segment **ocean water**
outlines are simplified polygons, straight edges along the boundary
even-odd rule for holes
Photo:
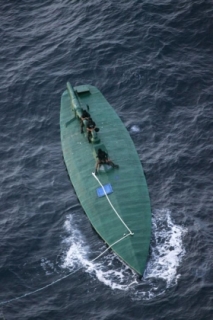
[[[209,320],[213,318],[213,220],[212,216],[213,206],[213,149],[212,145],[213,127],[213,2],[208,0],[178,1],[137,0],[133,1],[67,0],[37,1],[1,1],[0,12],[0,138],[0,177],[1,181],[0,194],[1,201],[0,212],[0,319],[8,320],[13,319],[72,319],[117,320],[122,319],[161,320]],[[98,87],[122,119],[134,142],[142,163],[149,188],[152,211],[152,235],[149,258],[143,279],[140,279],[110,252],[95,260],[106,248],[91,226],[79,203],[67,174],[62,155],[59,125],[60,98],[68,80],[74,85],[89,83]]]

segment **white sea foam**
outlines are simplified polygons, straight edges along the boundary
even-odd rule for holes
[[[76,265],[79,266],[79,264],[83,265],[83,266],[89,263],[87,256],[88,247],[82,235],[78,229],[74,227],[72,219],[72,215],[68,215],[66,220],[64,226],[65,229],[69,235],[63,240],[63,242],[68,249],[65,256],[62,266],[64,268],[72,268],[76,266]]]
[[[41,266],[45,271],[47,276],[51,275],[55,272],[57,272],[53,262],[52,262],[49,260],[45,258],[44,257],[41,261]]]
[[[134,133],[140,132],[140,127],[137,125],[133,125],[130,129],[131,132],[136,132]]]
[[[153,237],[151,249],[151,256],[148,262],[144,277],[146,279],[155,278],[159,278],[164,279],[168,288],[171,285],[176,283],[179,276],[177,270],[180,264],[185,253],[185,250],[183,244],[183,236],[186,232],[186,228],[179,226],[172,222],[171,216],[169,210],[157,210],[153,218],[152,228],[153,232]]]
[[[113,289],[129,291],[133,299],[149,299],[163,293],[168,288],[176,284],[179,276],[177,270],[181,262],[185,252],[183,245],[183,236],[187,229],[175,224],[172,220],[170,211],[166,210],[158,210],[153,214],[152,229],[151,254],[145,271],[143,281],[139,280],[137,275],[126,266],[112,253],[107,253],[95,262],[88,258],[88,252],[92,252],[92,248],[87,245],[86,241],[80,231],[75,228],[72,221],[72,215],[68,216],[64,226],[69,235],[63,241],[67,248],[62,266],[64,268],[77,268],[81,267],[93,277]],[[103,245],[97,255],[97,256],[107,248]]]
[[[78,268],[82,267],[89,273],[95,276],[99,281],[104,283],[105,285],[109,286],[113,289],[117,289],[124,290],[127,288],[127,284],[123,285],[123,281],[125,281],[125,270],[129,269],[121,263],[119,271],[115,270],[113,267],[113,261],[118,259],[113,253],[109,253],[102,257],[101,257],[99,261],[94,262],[88,259],[88,253],[93,250],[86,244],[86,241],[80,231],[76,229],[73,225],[72,217],[70,214],[65,222],[64,227],[70,235],[63,240],[63,244],[67,247],[65,256],[62,264],[62,268]],[[107,248],[103,245],[98,254],[97,252],[97,256]]]

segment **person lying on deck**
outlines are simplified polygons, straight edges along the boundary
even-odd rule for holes
[[[106,152],[99,148],[97,153],[97,157],[98,159],[96,164],[95,173],[96,175],[98,170],[102,164],[106,164],[112,166],[114,168],[119,168],[119,166],[115,164],[108,158],[108,154]]]

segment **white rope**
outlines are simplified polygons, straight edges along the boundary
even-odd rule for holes
[[[111,248],[116,244],[120,242],[122,240],[128,236],[132,235],[131,234],[130,232],[129,234],[125,235],[121,238],[112,244],[113,245],[108,246],[106,250],[105,250],[98,256],[94,259],[91,261],[94,262],[96,260]]]
[[[126,224],[120,216],[112,204],[110,200],[105,191],[104,187],[101,183],[97,176],[96,176],[94,172],[92,172],[93,177],[96,179],[102,188],[109,203],[113,210],[116,214],[123,224],[127,229],[129,231],[130,235],[134,235],[134,233],[130,230]]]
[[[109,199],[105,191],[104,187],[94,173],[92,173],[92,174],[98,182],[102,188],[109,203],[113,210],[129,232],[128,234],[124,234],[124,236],[107,247],[107,249],[105,250],[95,258],[91,261],[93,262],[95,261],[102,256],[106,252],[116,244],[118,243],[127,237],[134,234],[128,227],[119,215]],[[15,298],[5,301],[0,302],[0,305],[4,305],[14,301],[19,300],[23,298],[33,294],[37,292],[41,291],[67,278],[78,271],[83,268],[83,266],[73,271],[67,275],[61,278],[56,280],[49,284],[36,290],[25,294]]]
[[[78,269],[59,279],[43,287],[31,292],[25,294],[20,296],[6,301],[0,302],[0,305],[4,305],[13,301],[22,299],[23,298],[27,296],[31,295],[35,293],[43,290],[57,283],[58,282],[59,282],[73,274],[80,270],[82,267]]]
[[[63,277],[56,280],[49,284],[34,291],[27,293],[15,298],[13,298],[9,300],[0,302],[0,306],[3,305],[7,304],[14,301],[19,300],[23,298],[33,294],[35,293],[43,290],[67,278],[78,271],[84,267],[83,265],[82,267],[78,268],[78,269],[73,271],[67,275],[63,276]],[[106,252],[116,244],[121,241],[128,236],[131,235],[130,233],[126,235],[125,235],[121,238],[109,246],[108,246],[106,250],[105,250],[95,258],[91,261],[93,262],[95,261],[102,256]]]

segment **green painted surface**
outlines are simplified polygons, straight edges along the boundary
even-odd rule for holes
[[[89,111],[96,124],[100,129],[98,136],[100,139],[100,144],[104,144],[108,152],[109,156],[120,168],[111,170],[104,172],[100,172],[97,176],[103,185],[110,183],[113,189],[113,193],[108,196],[112,204],[127,226],[134,234],[127,237],[113,246],[112,249],[122,260],[139,274],[143,274],[147,261],[149,250],[151,231],[151,214],[150,201],[146,181],[140,161],[134,145],[128,132],[116,113],[98,89],[92,86],[88,85],[75,87],[71,94],[75,94],[74,103],[79,112],[79,107],[86,109],[87,104],[89,107]],[[80,202],[83,208],[94,228],[104,240],[110,246],[125,235],[129,233],[126,227],[120,220],[109,204],[106,197],[98,198],[96,190],[100,186],[92,174],[95,168],[95,152],[94,147],[97,148],[98,144],[89,144],[86,138],[86,134],[80,134],[80,123],[73,110],[72,100],[70,97],[70,91],[66,90],[62,95],[61,100],[60,125],[61,131],[61,138],[63,154],[68,173]]]

